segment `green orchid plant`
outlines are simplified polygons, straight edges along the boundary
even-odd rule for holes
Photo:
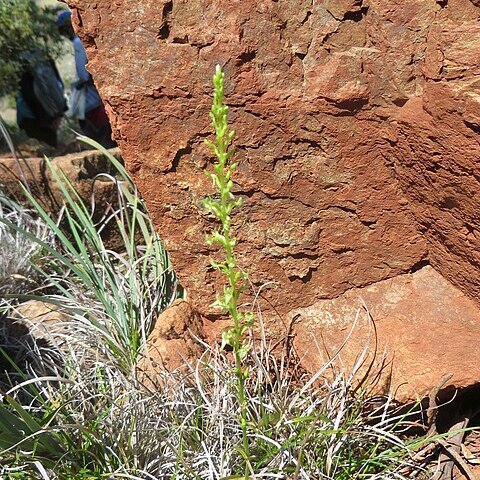
[[[252,312],[242,312],[239,307],[239,298],[246,288],[247,274],[239,268],[235,250],[237,241],[232,230],[232,211],[242,205],[242,200],[234,198],[232,177],[237,166],[237,162],[229,162],[234,153],[230,147],[235,134],[228,126],[228,109],[224,101],[224,73],[218,64],[213,79],[214,94],[210,116],[215,136],[215,141],[205,141],[217,159],[213,167],[213,172],[207,171],[206,173],[212,181],[217,195],[204,200],[204,206],[209,213],[213,214],[220,223],[221,227],[207,236],[207,244],[220,244],[225,255],[223,261],[219,262],[212,261],[212,266],[224,274],[227,280],[222,293],[217,296],[214,306],[228,313],[234,325],[222,334],[222,349],[227,345],[232,348],[235,364],[236,385],[240,407],[240,419],[243,435],[244,458],[249,459],[249,447],[247,435],[248,413],[248,408],[245,390],[245,382],[248,377],[248,369],[244,364],[244,360],[249,350],[249,344],[245,339],[245,333],[252,327],[254,319]]]

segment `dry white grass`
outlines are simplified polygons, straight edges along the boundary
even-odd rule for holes
[[[55,444],[56,455],[44,447],[30,452],[20,442],[2,452],[3,478],[42,478],[55,479],[80,478],[184,479],[213,480],[243,478],[242,434],[239,422],[239,405],[235,389],[234,366],[228,354],[205,346],[205,353],[199,361],[176,371],[160,373],[157,379],[158,389],[153,392],[139,383],[135,375],[128,374],[116,364],[116,357],[107,350],[97,352],[97,330],[85,322],[76,324],[75,334],[66,344],[70,347],[61,353],[61,365],[56,351],[58,370],[49,372],[49,377],[35,377],[31,369],[23,385],[14,387],[3,397],[32,398],[24,406],[25,412],[37,419],[47,419],[33,437],[44,435],[42,442]],[[247,360],[250,370],[247,390],[249,406],[250,479],[398,479],[411,478],[409,447],[402,433],[402,425],[408,426],[408,418],[396,415],[388,398],[367,414],[365,406],[368,399],[365,394],[353,393],[351,377],[338,372],[330,383],[309,382],[310,377],[300,374],[284,359],[276,359],[264,344],[261,348],[253,349]],[[14,471],[24,471],[24,477],[8,477]],[[32,439],[26,435],[25,446]]]
[[[21,293],[31,290],[39,279],[39,275],[35,268],[36,264],[41,264],[41,257],[44,253],[38,243],[19,231],[13,229],[0,221],[0,297],[6,294]],[[46,224],[29,210],[21,206],[0,193],[0,218],[11,222],[42,241],[51,244],[53,241],[53,234]]]

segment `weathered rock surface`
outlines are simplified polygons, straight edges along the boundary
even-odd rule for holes
[[[63,360],[61,352],[67,352],[69,347],[68,342],[68,329],[73,328],[72,323],[68,324],[69,319],[68,315],[57,307],[44,302],[32,300],[19,305],[11,311],[11,315],[1,315],[0,320],[0,346],[25,374],[35,373],[40,376],[57,374],[56,368],[62,366]],[[2,354],[0,358],[0,384],[8,378],[18,377],[21,382],[25,379]]]
[[[156,322],[155,326],[148,339],[145,356],[140,362],[138,368],[141,379],[147,383],[154,383],[155,373],[161,368],[173,369],[194,357],[198,357],[203,352],[198,341],[203,337],[203,331],[202,320],[198,313],[186,302],[182,300],[177,300],[160,315]]]
[[[426,395],[448,372],[454,376],[443,386],[467,386],[480,383],[480,351],[477,338],[478,327],[480,323],[480,312],[475,303],[441,276],[431,267],[426,267],[412,274],[401,275],[360,289],[353,289],[336,299],[320,301],[310,307],[293,312],[296,319],[293,328],[295,347],[305,367],[312,372],[319,370],[330,358],[335,357],[334,364],[338,367],[342,364],[347,372],[351,372],[356,361],[365,350],[365,359],[354,381],[359,382],[368,367],[373,361],[372,372],[377,373],[383,361],[385,366],[374,388],[376,392],[394,391],[398,400],[413,401]],[[368,309],[371,319],[367,315],[364,306]],[[372,320],[376,328],[376,340]]]
[[[235,217],[241,265],[250,272],[254,285],[275,282],[263,290],[265,311],[275,311],[283,318],[296,309],[339,296],[353,288],[361,288],[414,271],[428,262],[443,276],[476,300],[480,291],[478,270],[480,239],[478,228],[480,166],[479,68],[480,44],[479,2],[468,0],[351,0],[315,2],[308,0],[246,0],[229,2],[194,0],[147,0],[141,3],[124,0],[70,0],[76,27],[87,47],[90,69],[104,99],[128,167],[143,194],[191,302],[202,314],[212,316],[211,304],[218,276],[210,267],[211,251],[205,246],[204,235],[213,225],[202,209],[202,200],[213,192],[204,171],[212,161],[202,139],[209,136],[210,78],[218,62],[226,71],[226,90],[239,165],[235,180],[236,193],[246,201]],[[413,326],[413,316],[404,322],[405,336]]]
[[[95,150],[81,152],[53,158],[52,163],[53,167],[63,172],[84,201],[90,206],[93,198],[95,203],[94,218],[101,219],[109,208],[118,204],[118,198],[117,187],[110,177],[101,174],[112,172],[112,168],[107,158]],[[64,197],[44,158],[15,159],[11,157],[0,157],[0,192],[29,207],[32,207],[21,185],[28,185],[29,190],[40,205],[49,213],[58,215],[64,203]],[[103,239],[111,249],[122,244],[114,228],[105,228],[103,232]],[[119,149],[114,149],[112,153],[119,158]]]
[[[26,196],[22,187],[22,183],[28,187],[38,202],[48,211],[57,212],[63,203],[63,195],[48,167],[44,158],[15,159],[10,156],[0,157],[0,190],[5,194],[22,202],[26,200]],[[81,197],[88,202],[94,190],[99,203],[111,201],[113,197],[114,184],[107,178],[101,176],[95,181],[97,175],[110,172],[112,169],[107,158],[97,151],[84,151],[54,158],[51,161],[52,165],[62,171],[70,182],[74,185]],[[119,156],[119,150],[111,150],[114,155]]]

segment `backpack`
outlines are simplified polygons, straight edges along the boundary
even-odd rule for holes
[[[33,71],[33,86],[35,97],[51,119],[62,117],[66,109],[66,103],[63,86],[51,61],[43,59],[36,62]]]
[[[20,128],[23,128],[26,120],[31,120],[36,118],[34,114],[26,102],[21,93],[15,97],[16,103],[16,117],[17,123]]]

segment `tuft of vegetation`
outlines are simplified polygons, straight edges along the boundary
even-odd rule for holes
[[[69,336],[69,349],[63,353],[64,365],[53,379],[42,377],[30,378],[36,390],[36,403],[21,405],[15,398],[21,390],[32,391],[32,384],[26,381],[8,391],[0,408],[1,449],[0,472],[4,478],[85,479],[103,478],[221,480],[245,478],[242,431],[237,412],[238,394],[231,386],[235,379],[234,365],[226,353],[205,346],[205,355],[188,371],[160,372],[158,380],[159,390],[150,392],[112,363],[99,360],[87,366],[81,360],[95,345],[95,330],[84,327],[84,339],[80,343],[76,335]],[[250,478],[307,479],[411,479],[415,470],[408,456],[415,446],[402,438],[402,428],[408,427],[408,416],[392,413],[388,401],[365,414],[365,396],[352,393],[351,377],[339,375],[319,390],[308,377],[292,373],[285,363],[263,350],[261,359],[253,350],[248,362],[251,373],[245,391],[253,423],[249,425],[250,459]]]
[[[38,283],[40,279],[35,265],[41,265],[44,261],[43,252],[37,239],[46,244],[53,245],[53,236],[46,224],[31,211],[21,206],[0,192],[0,217],[19,229],[10,227],[0,220],[0,299],[6,294],[20,293],[32,290]],[[23,232],[28,232],[35,240],[26,236]]]
[[[59,219],[53,219],[26,189],[25,192],[43,223],[47,225],[56,242],[54,246],[7,218],[0,219],[6,227],[34,243],[52,258],[47,266],[35,265],[36,269],[44,278],[49,289],[56,293],[45,296],[29,296],[30,299],[45,300],[62,308],[67,306],[74,318],[81,322],[89,322],[97,329],[99,345],[107,348],[116,357],[118,364],[127,370],[135,369],[138,356],[142,353],[148,335],[158,315],[171,301],[177,293],[177,284],[166,253],[132,181],[121,164],[110,152],[86,137],[81,137],[83,141],[99,149],[107,157],[117,175],[100,174],[97,178],[104,177],[117,184],[118,206],[105,214],[100,222],[96,223],[92,212],[63,173],[59,171],[47,160],[47,164],[64,197],[64,206]],[[122,244],[121,252],[111,251],[103,244],[102,233],[105,228],[114,229]]]

